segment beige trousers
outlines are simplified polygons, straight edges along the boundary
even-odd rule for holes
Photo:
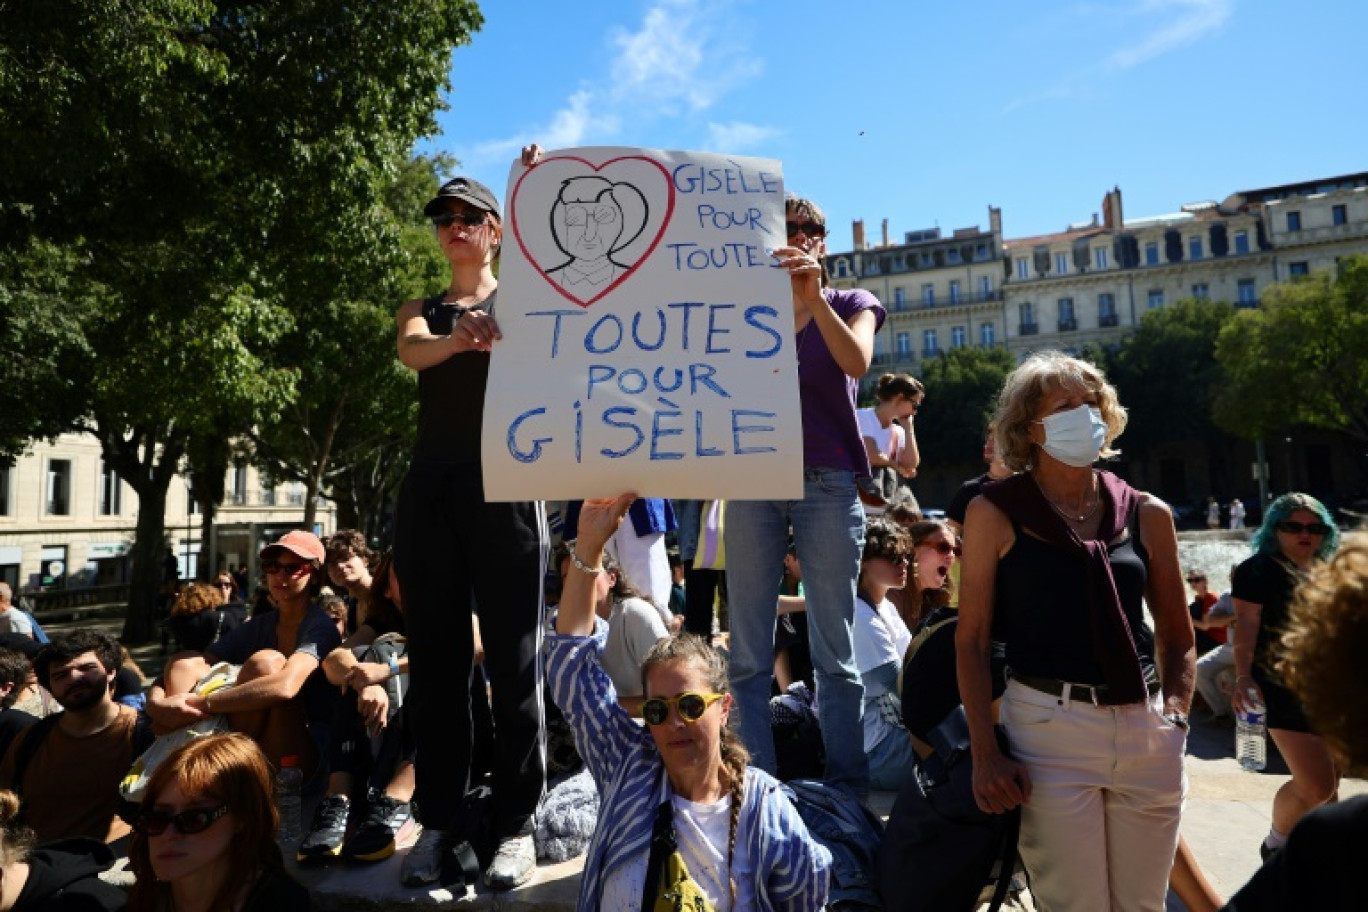
[[[1016,760],[1027,766],[1032,786],[1031,798],[1024,807],[1019,851],[1031,878],[1031,887],[1039,912],[1164,912],[1169,875],[1177,846],[1181,808],[1187,787],[1183,766],[1186,732],[1162,718],[1162,698],[1124,706],[1101,706],[1046,694],[1011,680],[999,714]]]

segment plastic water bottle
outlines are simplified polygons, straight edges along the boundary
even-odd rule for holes
[[[1236,756],[1243,770],[1255,772],[1262,771],[1266,765],[1266,706],[1259,700],[1257,691],[1246,691],[1247,711],[1236,713]]]
[[[298,756],[290,755],[281,758],[281,766],[276,776],[277,805],[280,819],[277,840],[287,859],[294,857],[297,847],[302,838],[302,797],[303,773]]]

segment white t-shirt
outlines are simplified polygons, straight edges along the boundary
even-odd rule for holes
[[[885,599],[875,608],[862,599],[857,598],[853,630],[854,654],[858,671],[863,675],[892,661],[900,667],[911,640],[911,633],[891,602]],[[882,741],[888,731],[874,703],[884,693],[874,691],[867,680],[865,686],[865,706],[863,715],[865,747],[867,753]]]
[[[634,697],[642,695],[641,666],[646,655],[659,639],[667,637],[668,633],[657,610],[649,603],[637,597],[614,602],[608,621],[609,628],[600,662],[612,681],[619,696]]]
[[[887,427],[883,427],[874,408],[857,409],[857,418],[861,436],[872,440],[877,451],[887,459],[895,461],[904,448],[904,433],[902,427],[895,422],[891,422]]]
[[[744,887],[753,881],[753,866],[745,840],[738,838],[729,869],[727,861],[730,827],[731,795],[727,794],[715,804],[697,804],[671,794],[676,842],[691,878],[706,893],[716,912],[752,912],[756,909],[755,898]],[[604,881],[601,909],[616,912],[638,912],[644,890],[649,850],[615,869]],[[730,882],[734,878],[738,885],[737,903],[732,906]]]
[[[11,606],[8,610],[0,613],[0,633],[15,633],[33,637],[33,630],[32,623],[24,612]]]

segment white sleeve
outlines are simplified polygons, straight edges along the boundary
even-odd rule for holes
[[[858,671],[863,674],[891,661],[897,662],[899,658],[893,633],[887,626],[882,618],[863,599],[857,599],[853,635],[854,655]]]

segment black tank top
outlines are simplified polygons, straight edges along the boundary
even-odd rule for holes
[[[441,362],[419,372],[419,407],[418,431],[413,456],[413,462],[469,463],[477,466],[481,460],[481,433],[490,355],[483,352],[465,352],[453,355]],[[431,334],[450,335],[455,317],[465,308],[444,301],[442,295],[424,299],[422,313]],[[473,308],[493,314],[497,290]]]
[[[1090,685],[1102,685],[1107,680],[1101,663],[1095,658],[1084,560],[1029,535],[1014,523],[1015,543],[1000,561],[996,579],[994,626],[994,638],[1005,642],[1007,666],[1019,673]],[[1132,521],[1125,539],[1107,550],[1120,601],[1132,633],[1142,669],[1148,679],[1155,677],[1154,636],[1144,617],[1142,603],[1148,577],[1146,553]]]

